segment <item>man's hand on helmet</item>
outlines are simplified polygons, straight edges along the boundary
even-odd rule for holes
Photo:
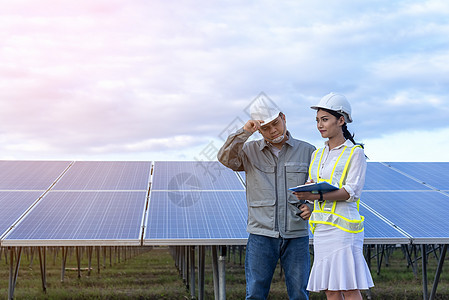
[[[249,132],[253,133],[260,129],[261,125],[264,121],[262,120],[250,120],[244,125],[243,129]]]

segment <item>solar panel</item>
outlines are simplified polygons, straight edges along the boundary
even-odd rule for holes
[[[77,161],[61,179],[52,190],[140,190],[147,190],[148,188],[151,166],[151,162],[112,161]]]
[[[174,161],[167,161],[163,162],[159,161],[155,162],[152,186],[152,190],[238,190],[243,191],[244,187],[237,174],[228,168],[224,167],[221,163],[217,162],[209,161],[204,162],[200,161],[178,162]]]
[[[392,162],[388,164],[397,169],[419,180],[436,188],[436,189],[449,191],[449,162]]]
[[[365,236],[364,244],[407,244],[410,242],[410,238],[396,229],[392,226],[386,221],[382,219],[375,213],[365,207],[362,202],[360,206],[360,214],[365,217],[364,224],[364,238]]]
[[[13,224],[40,196],[43,193],[39,191],[11,191],[7,192],[3,191],[0,191],[0,238]]]
[[[62,174],[65,169],[69,166],[70,162],[64,161],[0,161],[0,190],[47,190],[56,179]]]
[[[127,244],[136,245],[140,244],[140,233],[147,192],[143,191],[92,192],[76,192],[67,191],[63,192],[49,192],[29,213],[3,241],[3,245],[31,245],[35,246],[42,245],[48,246],[67,245],[78,246],[81,240],[83,245],[108,245]]]
[[[447,218],[447,211],[446,207],[449,202],[449,197],[439,192],[401,192],[375,192],[363,194],[363,202],[391,221],[412,236],[414,243],[445,243],[449,242],[449,218]]]
[[[170,244],[174,245],[187,244],[216,244],[219,239],[219,244],[246,244],[248,233],[246,232],[247,216],[246,196],[244,191],[223,192],[203,191],[171,191],[167,192],[159,191],[152,191],[150,195],[150,202],[148,210],[148,222],[146,227],[144,244],[148,245],[159,244]]]
[[[406,190],[429,190],[431,189],[422,184],[417,182],[410,178],[397,172],[390,168],[380,163],[376,162],[369,162],[367,165],[366,178],[364,188],[364,190]]]

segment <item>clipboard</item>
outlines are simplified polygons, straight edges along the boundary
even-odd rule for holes
[[[301,185],[294,187],[288,189],[294,192],[311,192],[320,193],[318,192],[324,193],[340,189],[332,185],[327,182],[319,182],[321,183],[316,183]]]

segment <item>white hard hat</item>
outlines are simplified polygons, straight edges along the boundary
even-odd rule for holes
[[[252,120],[263,120],[262,126],[269,123],[278,117],[281,111],[279,109],[265,94],[261,93],[252,103],[250,107],[250,116]]]
[[[317,110],[320,108],[322,108],[338,112],[344,116],[346,123],[352,123],[351,112],[351,107],[349,102],[344,95],[336,93],[331,92],[323,97],[321,99],[317,105],[311,106],[311,108]]]

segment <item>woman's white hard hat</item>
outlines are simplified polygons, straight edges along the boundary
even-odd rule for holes
[[[271,122],[277,118],[281,112],[277,106],[272,103],[272,101],[270,101],[264,97],[258,97],[258,98],[254,100],[250,107],[250,116],[252,120],[260,120],[264,121],[261,125],[265,125]]]
[[[322,97],[317,105],[311,106],[311,108],[317,110],[320,108],[322,108],[330,110],[335,111],[343,115],[346,123],[352,123],[351,112],[351,106],[349,102],[344,95],[332,92]]]

